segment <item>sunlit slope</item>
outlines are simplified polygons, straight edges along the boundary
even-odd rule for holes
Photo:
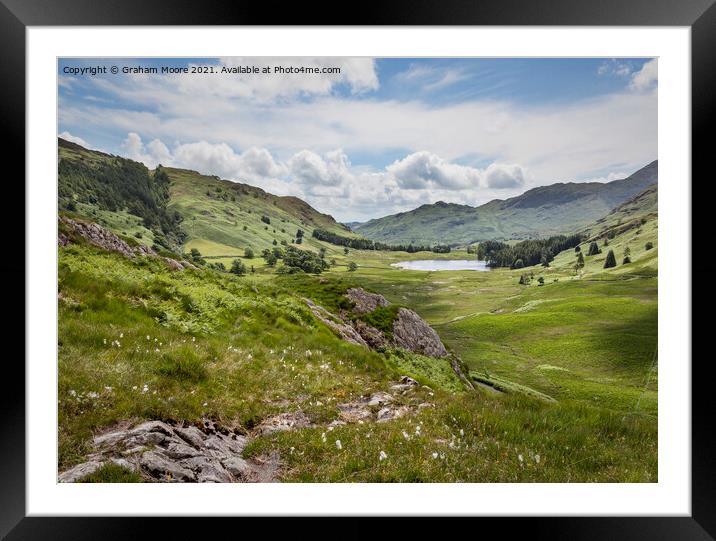
[[[197,247],[205,256],[236,255],[248,247],[257,252],[283,242],[290,244],[297,238],[297,232],[300,228],[304,233],[302,248],[315,249],[326,245],[310,237],[314,228],[330,230],[345,236],[354,236],[345,226],[337,223],[330,215],[320,213],[298,198],[276,196],[254,186],[229,181],[183,169],[165,168],[171,181],[169,208],[184,217],[184,230],[187,235],[186,248]]]

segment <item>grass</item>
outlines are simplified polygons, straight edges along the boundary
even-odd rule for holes
[[[424,254],[352,251],[335,257],[359,262],[359,270],[350,274],[340,265],[319,276],[305,275],[278,276],[265,267],[243,278],[207,270],[172,272],[160,261],[149,258],[130,259],[77,245],[59,249],[59,432],[61,470],[83,460],[94,432],[124,420],[158,419],[196,422],[208,416],[224,424],[250,429],[272,414],[301,410],[318,427],[260,437],[250,443],[247,455],[277,450],[282,460],[281,480],[288,481],[653,482],[657,480],[656,377],[644,388],[656,338],[656,277],[627,274],[619,268],[605,272],[593,263],[578,277],[568,267],[569,254],[560,255],[551,269],[526,269],[552,278],[543,285],[518,286],[519,271],[463,272],[402,271],[389,266],[397,260],[426,258]],[[448,348],[460,356],[473,373],[508,392],[497,395],[486,390],[464,391],[446,359],[437,360],[398,351],[374,352],[342,341],[312,317],[302,298],[307,297],[335,312],[349,307],[342,292],[357,285],[382,293],[394,303],[411,307],[435,326]],[[430,387],[417,390],[417,399],[430,405],[412,416],[386,423],[349,424],[329,430],[326,425],[337,417],[336,405],[389,387],[405,374]],[[656,249],[632,257],[640,270],[655,264]],[[539,395],[552,396],[557,402],[544,401]],[[467,257],[459,252],[439,257]],[[655,229],[647,234],[655,242]]]
[[[141,475],[122,466],[111,463],[106,463],[92,473],[79,480],[80,483],[139,483],[143,482]]]

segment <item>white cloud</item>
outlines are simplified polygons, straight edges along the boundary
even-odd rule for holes
[[[386,168],[389,173],[394,176],[401,188],[416,189],[432,187],[459,188],[477,187],[480,183],[481,172],[477,169],[448,162],[436,155],[426,151],[419,151],[393,163]]]
[[[613,75],[621,77],[628,77],[632,72],[632,67],[628,63],[615,59],[611,59],[604,62],[597,68],[597,73],[602,76],[609,75]]]
[[[59,137],[66,140],[80,145],[86,148],[89,148],[89,144],[81,138],[73,135],[67,131],[65,131],[61,133],[60,132]]]
[[[655,58],[647,62],[642,66],[641,70],[633,74],[630,83],[630,88],[637,92],[642,92],[653,89],[656,87],[658,79],[658,59]]]
[[[521,166],[514,164],[511,165],[494,163],[489,165],[485,173],[486,185],[491,188],[503,189],[506,188],[516,188],[524,185],[526,176],[525,172]]]
[[[303,150],[295,154],[289,161],[289,168],[292,175],[299,181],[308,186],[316,185],[335,186],[350,178],[350,174],[349,170],[350,164],[346,155],[341,149],[328,152],[322,157],[315,153],[309,150]]]

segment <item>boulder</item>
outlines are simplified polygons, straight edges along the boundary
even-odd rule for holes
[[[346,298],[353,303],[354,303],[353,312],[357,314],[363,314],[371,312],[380,307],[384,307],[390,304],[388,300],[381,295],[368,292],[361,288],[351,288],[346,291]]]
[[[429,326],[418,314],[411,310],[404,308],[400,308],[398,312],[398,316],[394,322],[393,327],[393,337],[396,345],[410,351],[433,357],[443,357],[448,355],[447,351],[436,331]]]

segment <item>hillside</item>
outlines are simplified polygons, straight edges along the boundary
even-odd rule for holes
[[[303,248],[316,250],[326,244],[311,238],[312,229],[317,228],[327,230],[346,236],[353,236],[349,229],[339,224],[329,215],[320,213],[305,202],[295,197],[282,197],[271,194],[257,187],[204,175],[190,170],[166,168],[166,172],[171,182],[169,208],[184,218],[184,230],[187,236],[186,248],[198,248],[204,255],[213,256],[242,254],[245,248],[250,247],[257,253],[266,248],[270,248],[275,244],[292,244],[300,228],[304,232]]]
[[[523,194],[506,200],[494,200],[479,207],[441,202],[421,206],[411,211],[372,220],[355,226],[356,233],[377,241],[395,244],[400,243],[433,244],[439,243],[466,244],[489,239],[506,240],[548,236],[584,228],[610,213],[613,209],[658,182],[658,162],[654,161],[628,177],[607,183],[558,183],[529,190]]]
[[[96,222],[125,237],[131,237],[150,247],[156,245],[177,252],[198,248],[203,255],[212,257],[243,255],[244,249],[250,247],[258,254],[266,248],[295,242],[299,228],[304,232],[303,248],[316,251],[321,247],[330,246],[311,238],[312,229],[319,228],[347,236],[355,236],[347,227],[337,223],[330,215],[320,213],[305,202],[295,197],[280,197],[253,186],[201,174],[195,171],[166,167],[150,170],[139,162],[91,150],[59,138],[58,206],[60,210]]]

